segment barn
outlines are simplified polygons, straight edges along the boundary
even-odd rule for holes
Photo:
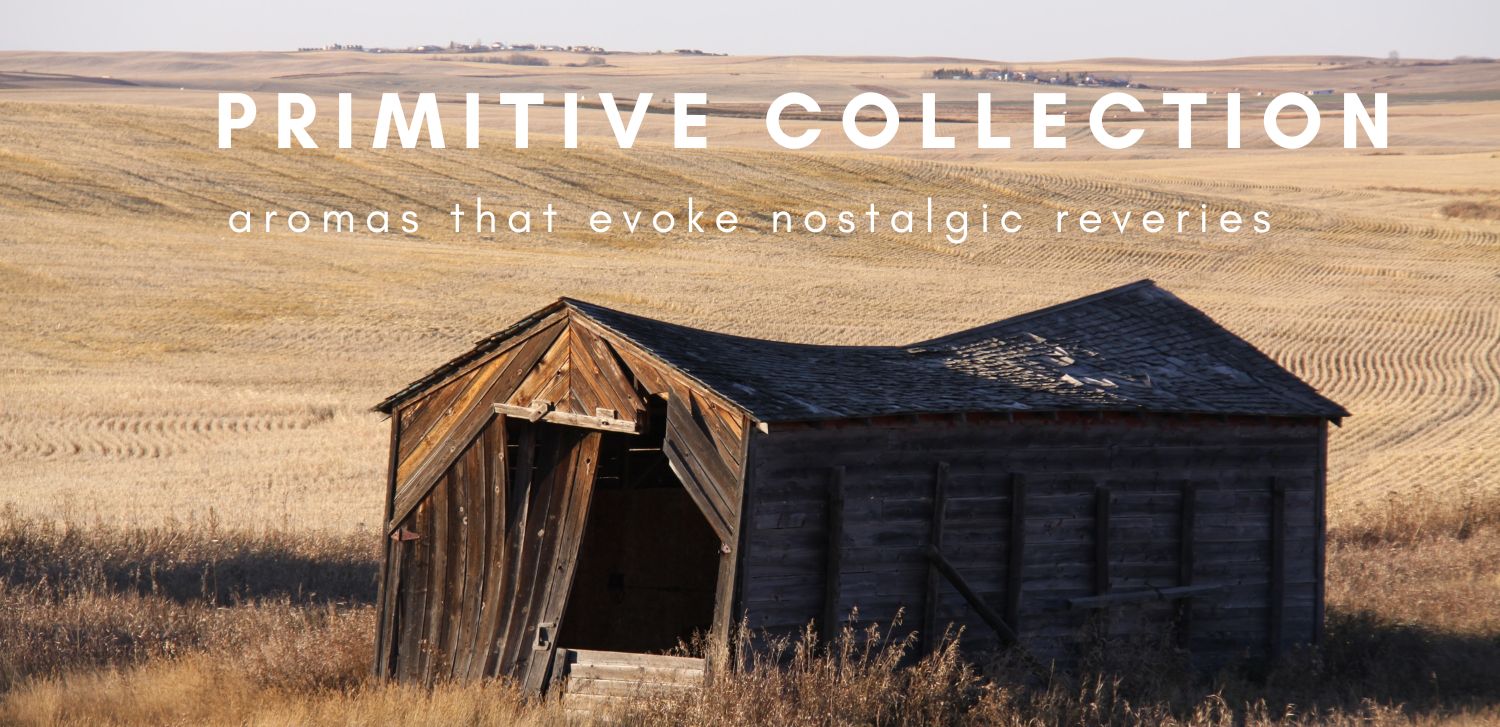
[[[724,638],[742,618],[758,634],[835,628],[856,608],[862,621],[901,621],[928,645],[950,624],[964,627],[965,649],[1018,644],[1039,659],[1066,663],[1077,656],[1086,632],[1120,638],[1166,633],[1206,663],[1270,656],[1293,644],[1320,640],[1323,621],[1327,426],[1348,413],[1200,311],[1146,280],[1012,318],[905,346],[826,346],[770,341],[709,332],[564,298],[501,331],[377,405],[392,421],[376,658],[378,674],[421,682],[509,675],[529,689],[601,693],[623,673],[700,674],[702,661],[661,655],[696,632]]]

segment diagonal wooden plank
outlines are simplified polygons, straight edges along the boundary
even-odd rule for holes
[[[477,368],[400,406],[398,419],[403,433],[398,450],[398,462],[408,459],[416,447],[427,438],[433,427],[450,409],[455,400],[482,370]]]
[[[613,350],[604,340],[584,326],[575,328],[575,357],[574,366],[575,376],[590,379],[594,387],[605,401],[601,406],[616,410],[618,418],[633,421],[646,409],[646,404],[636,391],[629,376],[620,366]]]
[[[445,399],[443,405],[434,409],[431,422],[417,431],[404,432],[400,444],[400,452],[397,464],[397,477],[398,483],[408,478],[412,469],[442,443],[453,422],[462,412],[470,400],[482,391],[482,383],[503,369],[513,354],[507,354],[491,360],[486,366],[453,383],[460,384]]]
[[[565,328],[540,357],[529,372],[504,401],[519,406],[529,406],[534,400],[543,400],[553,402],[560,400],[566,392],[570,348],[569,344],[570,334]]]
[[[421,463],[411,468],[405,478],[398,482],[398,490],[392,518],[386,525],[389,533],[430,488],[463,447],[472,441],[488,420],[494,416],[493,404],[508,397],[563,332],[564,324],[560,322],[539,332],[517,349],[506,365],[487,382],[476,382],[471,388],[478,390],[474,396],[465,398],[466,406],[453,422],[444,441],[446,445],[429,451]]]
[[[719,457],[717,449],[692,419],[685,406],[686,395],[673,397],[668,401],[667,425],[662,448],[673,469],[720,538],[726,542],[732,542],[738,515],[734,504],[738,501],[739,484],[736,477]]]

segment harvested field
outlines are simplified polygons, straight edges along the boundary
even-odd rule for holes
[[[1247,129],[1245,150],[1222,150],[1223,116],[1204,114],[1199,149],[1177,150],[1172,119],[1146,121],[1147,142],[1116,155],[1075,136],[1068,151],[1030,150],[1019,129],[1033,85],[923,79],[942,60],[609,56],[609,67],[567,68],[587,57],[548,53],[552,66],[524,68],[356,54],[0,53],[0,420],[0,571],[8,660],[0,668],[0,721],[82,723],[132,704],[124,723],[219,720],[183,708],[205,694],[237,693],[232,722],[366,721],[373,715],[493,725],[558,717],[490,691],[441,690],[420,696],[366,681],[376,530],[385,477],[387,428],[368,406],[487,334],[563,295],[708,329],[818,343],[904,343],[1006,316],[1149,276],[1261,348],[1354,414],[1330,438],[1330,632],[1342,635],[1329,663],[1292,665],[1271,681],[1230,681],[1219,695],[1243,718],[1246,701],[1267,698],[1265,725],[1286,701],[1322,706],[1330,723],[1494,723],[1493,660],[1497,627],[1492,504],[1500,495],[1500,159],[1500,66],[1485,63],[1376,65],[1349,59],[1284,58],[1192,63],[1110,60],[1051,64],[1062,70],[1120,72],[1160,87],[1247,92],[1330,87],[1392,92],[1391,150],[1274,149]],[[960,138],[954,151],[920,150],[915,126],[879,155],[834,144],[809,153],[772,149],[754,115],[712,117],[710,150],[670,150],[670,116],[652,115],[635,150],[613,149],[597,114],[583,122],[584,149],[561,149],[556,109],[535,111],[532,149],[512,149],[508,115],[486,108],[481,150],[277,150],[271,124],[241,134],[232,150],[216,149],[213,89],[253,90],[273,120],[273,91],[357,92],[364,108],[379,90],[432,90],[455,102],[462,91],[706,91],[733,108],[759,108],[791,83],[832,105],[877,88],[908,110],[931,89],[957,114],[979,89],[991,92],[1019,147],[1004,153],[976,150],[963,125],[942,125]],[[1220,724],[1212,684],[1169,694],[1136,684],[1120,694],[1068,682],[1063,691],[1016,692],[996,722],[1109,713],[1116,723]],[[922,209],[929,196],[939,208],[1018,210],[1028,229],[950,244],[937,234],[772,232],[771,211]],[[589,210],[684,212],[689,195],[699,208],[740,211],[742,230],[723,234],[586,233],[581,222]],[[1270,233],[1115,230],[1109,212],[1198,211],[1268,212]],[[424,222],[418,233],[288,232],[284,215],[297,210],[415,210]],[[447,211],[480,195],[492,210],[557,208],[555,234],[452,233]],[[656,723],[707,722],[764,698],[763,683],[703,705],[654,705]],[[203,666],[251,634],[264,639],[264,652],[225,673]],[[280,211],[271,232],[230,233],[230,211]],[[1051,230],[1056,210],[1101,212],[1101,231]],[[1076,119],[1098,89],[1068,89]],[[1328,692],[1281,689],[1323,675]],[[83,688],[101,696],[91,703],[67,697]],[[326,117],[313,125],[316,138],[331,138]]]

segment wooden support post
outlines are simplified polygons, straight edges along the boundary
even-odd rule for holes
[[[1025,480],[1023,475],[1013,474],[1010,478],[1010,513],[1007,556],[1005,622],[1019,635],[1021,628],[1019,614],[1021,605],[1025,552]]]
[[[1285,483],[1272,476],[1271,481],[1271,504],[1270,523],[1271,527],[1270,550],[1270,574],[1268,611],[1270,651],[1272,658],[1280,656],[1282,649],[1285,591]]]
[[[1327,446],[1328,426],[1327,422],[1320,422],[1319,427],[1320,437],[1315,478],[1313,484],[1315,528],[1316,534],[1314,612],[1314,620],[1312,638],[1314,644],[1322,644],[1324,639],[1325,619],[1326,563],[1327,533],[1326,506],[1327,466]]]
[[[1110,588],[1109,539],[1110,522],[1111,492],[1107,486],[1100,486],[1095,489],[1093,591],[1096,596],[1108,594]]]
[[[1179,540],[1178,561],[1178,587],[1189,587],[1193,585],[1195,556],[1194,552],[1196,501],[1196,488],[1191,482],[1185,482],[1181,485],[1178,519]],[[1178,644],[1186,649],[1190,644],[1191,634],[1192,598],[1184,598],[1178,602],[1177,634]]]
[[[940,642],[939,627],[940,575],[936,562],[929,562],[923,608],[923,620],[920,635],[925,652],[930,653],[936,649]],[[939,462],[934,479],[931,499],[932,509],[930,518],[929,541],[930,546],[940,551],[943,546],[943,534],[946,511],[946,495],[949,466],[948,462]]]
[[[378,588],[376,603],[378,610],[374,673],[378,676],[391,676],[392,660],[394,654],[396,594],[394,589],[389,589],[389,583],[399,577],[402,543],[398,541],[383,543],[384,559],[381,572],[382,576]],[[390,420],[391,429],[387,484],[382,523],[387,523],[391,520],[393,513],[399,463],[399,451],[401,408],[392,409]]]
[[[820,623],[820,634],[825,643],[831,644],[839,633],[841,617],[840,600],[842,587],[841,576],[843,547],[845,488],[845,468],[839,465],[831,470],[827,486],[825,514],[825,526],[827,538],[825,569],[825,585],[823,611]]]

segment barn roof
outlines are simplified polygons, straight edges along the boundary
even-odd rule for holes
[[[938,338],[902,346],[831,346],[770,341],[701,330],[639,316],[568,298],[483,341],[474,349],[376,406],[386,413],[404,399],[431,386],[559,307],[566,307],[608,329],[765,422],[867,417],[901,414],[1030,411],[1125,411],[1341,418],[1349,413],[1243,340],[1148,279],[1054,306]]]

